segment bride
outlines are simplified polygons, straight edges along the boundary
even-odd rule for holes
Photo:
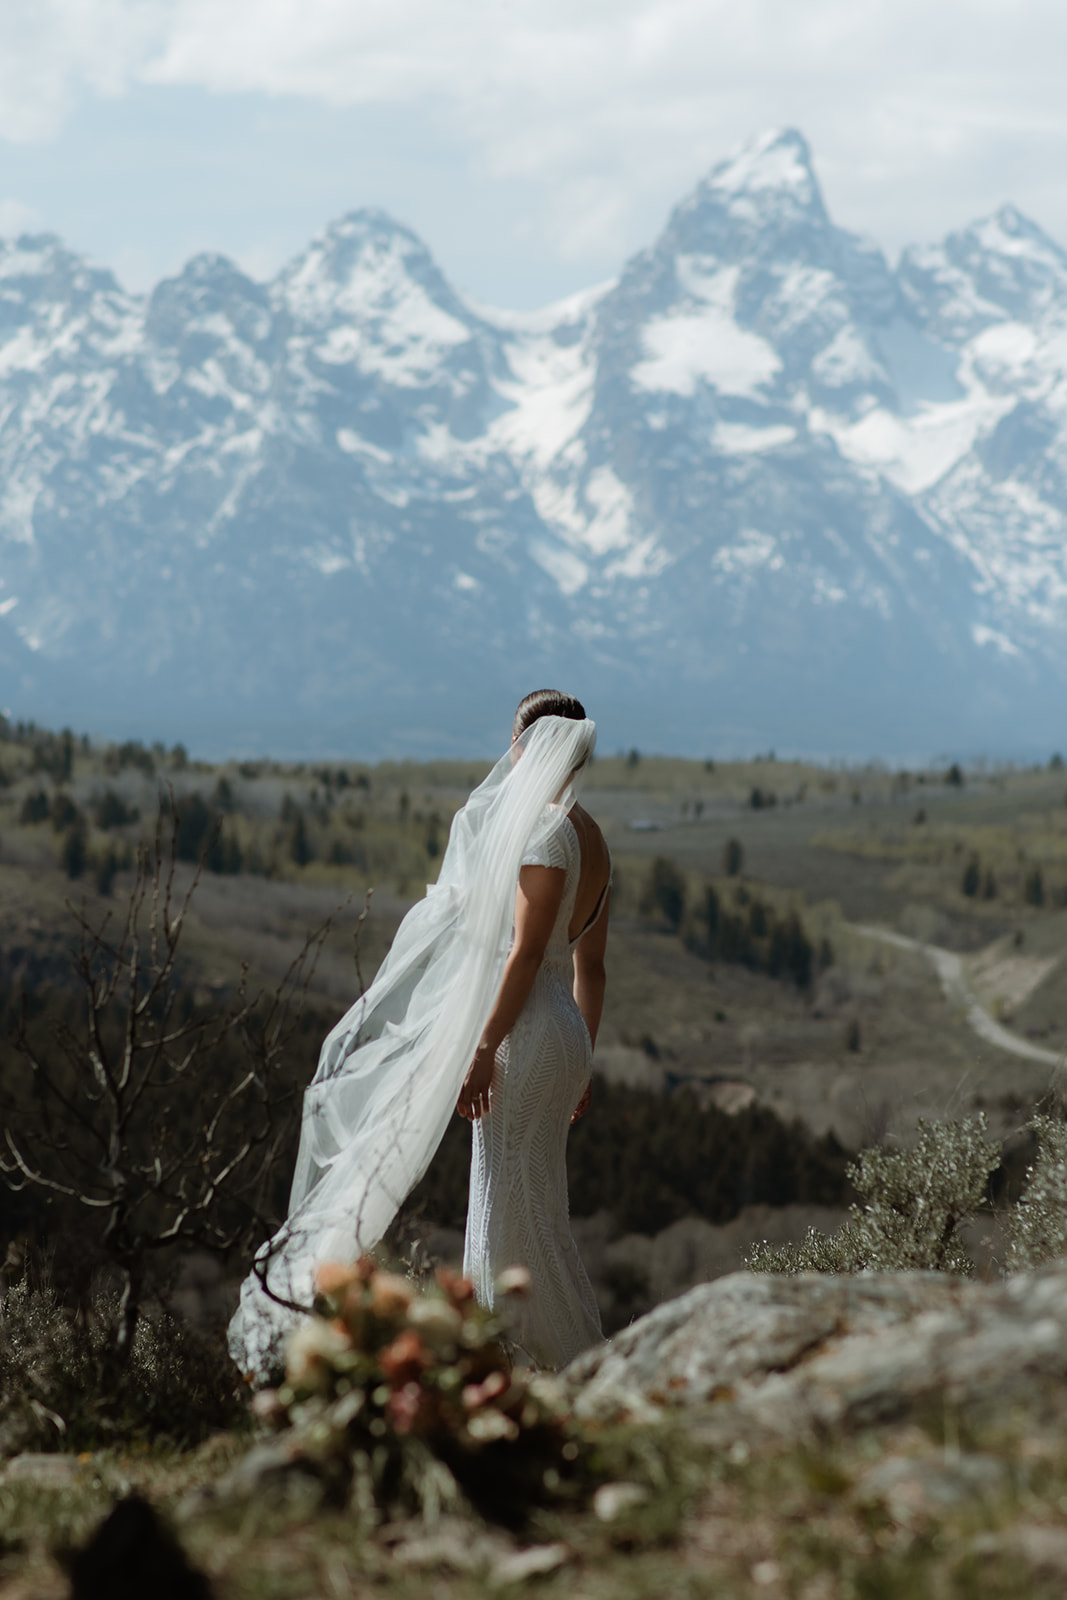
[[[280,1340],[312,1299],[314,1272],[326,1260],[351,1259],[377,1245],[433,1157],[454,1107],[473,1123],[471,1181],[464,1265],[481,1303],[492,1306],[497,1275],[507,1266],[525,1266],[532,1281],[515,1331],[518,1342],[537,1365],[557,1368],[602,1337],[595,1299],[570,1232],[565,1157],[568,1126],[588,1107],[591,1054],[601,1015],[611,862],[600,829],[575,800],[573,782],[594,751],[595,727],[576,698],[545,689],[526,696],[517,709],[511,748],[454,819],[438,881],[406,916],[373,983],[325,1039],[316,1073],[305,1095],[300,1145],[286,1224],[258,1253],[230,1327],[230,1350],[242,1370],[262,1376],[276,1363]]]

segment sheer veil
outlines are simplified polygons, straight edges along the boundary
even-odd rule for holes
[[[529,726],[455,816],[437,884],[408,912],[373,983],[326,1037],[313,1080],[304,1095],[300,1144],[286,1224],[260,1251],[230,1326],[230,1351],[243,1371],[263,1374],[275,1356],[280,1338],[300,1315],[263,1292],[262,1279],[281,1300],[310,1305],[315,1268],[327,1259],[351,1260],[380,1241],[406,1197],[424,1173],[441,1141],[502,978],[512,930],[515,893],[524,849],[546,805],[570,805],[572,779],[594,750],[594,722],[546,715]]]

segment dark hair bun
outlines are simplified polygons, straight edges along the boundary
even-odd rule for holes
[[[575,697],[556,690],[542,689],[531,692],[520,702],[515,714],[512,738],[516,738],[542,717],[555,716],[576,720],[586,720],[586,712],[580,701]]]

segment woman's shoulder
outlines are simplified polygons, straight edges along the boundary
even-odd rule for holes
[[[574,831],[567,812],[559,805],[549,804],[544,809],[535,826],[523,855],[522,865],[552,866],[566,870],[570,864]]]

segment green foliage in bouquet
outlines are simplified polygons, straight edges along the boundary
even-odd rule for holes
[[[253,1403],[256,1415],[276,1428],[292,1431],[290,1456],[318,1474],[335,1495],[369,1517],[415,1511],[431,1518],[442,1508],[467,1502],[505,1525],[519,1525],[534,1507],[579,1494],[588,1449],[548,1378],[519,1369],[512,1362],[506,1317],[477,1305],[470,1282],[443,1268],[426,1292],[366,1258],[351,1266],[328,1264],[318,1270],[315,1314],[296,1327],[288,1342],[285,1380],[277,1389],[261,1391]],[[504,1303],[528,1292],[528,1274],[515,1268],[498,1283]]]

